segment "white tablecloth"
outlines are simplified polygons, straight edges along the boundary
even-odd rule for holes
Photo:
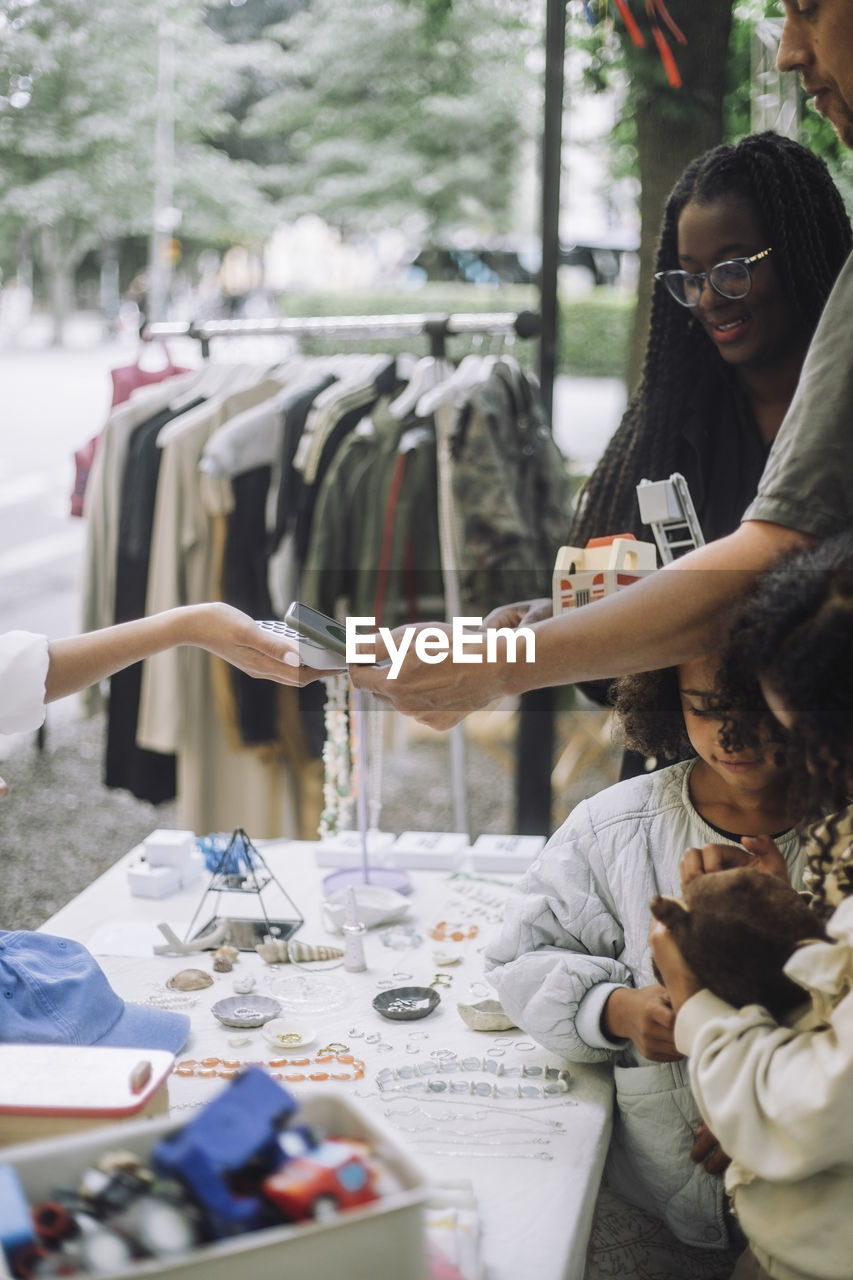
[[[428,1079],[444,1079],[457,1090],[467,1084],[542,1087],[541,1074],[517,1075],[520,1068],[566,1067],[518,1031],[474,1032],[464,1024],[455,1007],[493,996],[483,980],[481,951],[486,937],[499,921],[510,878],[448,872],[414,871],[410,910],[404,921],[422,940],[416,948],[397,950],[383,944],[381,929],[368,931],[365,941],[367,971],[354,974],[332,966],[268,966],[254,953],[241,953],[232,973],[213,973],[209,952],[188,957],[152,955],[150,945],[163,941],[155,924],[168,921],[182,937],[210,879],[205,873],[191,888],[162,900],[130,896],[125,869],[140,853],[134,849],[42,927],[90,945],[119,993],[128,1000],[158,1002],[174,998],[164,983],[182,968],[197,967],[213,974],[213,985],[186,997],[193,1030],[180,1060],[211,1058],[264,1062],[281,1056],[256,1029],[245,1033],[224,1029],[210,1011],[212,1003],[234,993],[234,980],[251,972],[258,992],[273,995],[284,980],[305,976],[307,991],[322,980],[347,998],[338,1008],[289,1018],[317,1030],[316,1042],[286,1056],[311,1058],[328,1043],[341,1043],[366,1066],[363,1080],[310,1088],[338,1088],[384,1121],[437,1183],[471,1180],[482,1224],[481,1249],[486,1280],[582,1280],[587,1237],[611,1128],[611,1078],[606,1069],[571,1064],[571,1087],[565,1097],[486,1097],[455,1092],[438,1095],[425,1091]],[[342,938],[327,932],[321,919],[322,879],[330,872],[315,865],[315,845],[283,841],[258,844],[269,866],[306,919],[297,936],[304,941],[342,946]],[[438,973],[451,977],[436,1011],[418,1022],[395,1022],[383,1018],[371,1007],[374,997],[389,986],[430,985]],[[177,1119],[222,1086],[219,1080],[171,1077],[170,1103]],[[456,1053],[455,1069],[422,1078],[408,1074],[415,1063],[448,1060]],[[264,892],[264,906],[272,919],[283,905],[273,883]],[[436,964],[435,952],[458,953],[459,963],[445,968]],[[380,1091],[375,1077],[388,1068],[390,1090]],[[444,921],[444,934],[463,933],[462,940],[432,938]],[[256,914],[257,899],[244,899],[242,915]],[[209,898],[198,923],[208,920],[215,898]],[[219,908],[234,915],[233,902],[221,899]],[[414,1083],[417,1093],[402,1092],[401,1086]],[[296,1096],[306,1085],[289,1083]],[[228,1043],[243,1033],[245,1045]],[[324,1069],[312,1063],[305,1073]]]

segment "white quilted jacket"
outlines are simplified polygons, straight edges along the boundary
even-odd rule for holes
[[[650,1063],[629,1041],[613,1042],[600,1030],[601,1011],[615,985],[642,987],[654,983],[648,939],[651,917],[648,904],[656,893],[680,895],[679,862],[686,848],[726,840],[693,808],[688,786],[693,760],[617,784],[578,805],[516,887],[508,903],[502,928],[486,947],[486,971],[505,1010],[525,1032],[549,1050],[572,1062],[613,1061],[617,1098],[615,1124],[606,1179],[614,1191],[666,1221],[680,1240],[706,1248],[724,1248],[728,1243],[722,1180],[690,1161],[689,1152],[701,1119],[690,1091],[686,1062]],[[791,832],[776,839],[799,889],[804,853],[800,839]]]

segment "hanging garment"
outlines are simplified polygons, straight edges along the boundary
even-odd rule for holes
[[[178,415],[169,407],[135,428],[130,436],[119,498],[119,524],[116,561],[114,622],[120,623],[144,616],[150,553],[150,539],[160,460],[156,442],[161,429]],[[135,797],[157,805],[175,796],[175,763],[173,755],[144,750],[135,744],[141,676],[140,666],[136,662],[110,677],[106,742],[105,783],[108,787],[128,789]]]
[[[110,371],[112,392],[110,409],[114,408],[126,402],[134,391],[146,386],[161,383],[192,371],[187,368],[173,364],[168,348],[164,342],[163,347],[168,361],[162,368],[150,370],[140,367],[139,358],[131,365],[117,367]],[[85,497],[94,460],[103,434],[103,430],[91,438],[73,454],[75,473],[70,502],[70,515],[82,518],[84,513]]]
[[[221,723],[211,670],[220,660],[197,648],[185,647],[156,655],[144,662],[137,741],[148,749],[174,751],[177,756],[178,825],[197,831],[230,830],[242,825],[256,836],[297,835],[299,830],[291,792],[293,782],[282,761],[271,752],[236,747]],[[210,599],[214,580],[213,529],[234,509],[231,482],[198,472],[203,449],[212,433],[236,415],[281,392],[281,383],[258,370],[245,376],[244,385],[165,428],[159,439],[162,455],[155,508],[147,612]]]
[[[459,553],[460,593],[463,607],[482,616],[510,600],[550,594],[552,569],[557,548],[564,543],[568,533],[570,509],[567,463],[554,442],[533,376],[523,373],[515,361],[504,357],[494,363],[486,381],[473,390],[458,415],[450,443],[453,465],[452,486]]]

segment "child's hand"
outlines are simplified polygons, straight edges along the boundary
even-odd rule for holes
[[[770,836],[741,836],[743,847],[719,843],[710,843],[701,848],[691,847],[683,855],[680,865],[680,872],[682,892],[692,880],[701,875],[743,866],[773,874],[790,884],[790,874],[783,856]]]
[[[753,856],[747,865],[776,876],[785,882],[790,884],[790,873],[787,863],[774,841],[767,835],[760,836],[743,836],[742,841],[746,849]]]
[[[669,929],[660,921],[654,920],[650,931],[649,940],[655,965],[663,981],[673,1009],[676,1014],[687,999],[701,989],[703,985],[685,961]]]
[[[741,866],[752,865],[755,859],[738,846],[720,843],[711,843],[700,848],[694,847],[688,848],[682,857],[680,865],[681,886],[683,891],[691,881],[701,875]]]
[[[732,1161],[719,1145],[716,1137],[704,1122],[698,1129],[693,1146],[690,1153],[691,1159],[696,1163],[702,1163],[705,1170],[711,1174],[720,1176]]]
[[[676,1048],[673,1035],[674,1013],[665,989],[656,984],[640,989],[624,987],[613,991],[605,1004],[601,1019],[604,1032],[613,1039],[630,1039],[642,1055],[652,1061],[663,1062],[679,1060],[682,1056]]]

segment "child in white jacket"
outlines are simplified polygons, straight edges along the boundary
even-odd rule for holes
[[[721,674],[721,697],[727,699],[743,680],[759,679],[768,707],[791,734],[792,764],[798,758],[813,810],[830,814],[811,828],[805,880],[831,940],[804,945],[786,964],[785,971],[812,995],[812,1015],[791,1028],[780,1025],[758,1004],[737,1010],[701,988],[664,926],[656,923],[650,941],[676,1011],[676,1044],[689,1058],[690,1077],[701,1112],[732,1159],[725,1181],[750,1247],[733,1272],[733,1280],[849,1280],[853,1273],[853,836],[853,532],[847,532],[766,575],[736,625]],[[685,860],[683,881],[705,870],[705,859],[694,850]],[[726,726],[725,735],[732,746],[745,743],[741,726]]]
[[[719,1174],[724,1164],[692,1098],[685,1063],[673,1039],[674,1015],[665,991],[654,979],[648,939],[653,895],[679,893],[679,863],[685,848],[722,840],[741,841],[740,857],[761,851],[773,833],[796,882],[802,873],[803,849],[787,808],[788,775],[778,747],[768,736],[761,745],[729,755],[719,744],[720,719],[708,715],[707,699],[714,687],[717,660],[702,659],[668,671],[621,682],[618,704],[630,743],[649,755],[692,748],[697,757],[616,785],[578,805],[516,888],[508,904],[502,930],[486,947],[486,970],[505,1010],[525,1033],[568,1061],[613,1062],[616,1087],[615,1127],[605,1176],[611,1191],[665,1223],[678,1239],[694,1249],[691,1276],[726,1276],[743,1244],[738,1232],[732,1240],[721,1178],[703,1166],[708,1155]],[[712,1251],[703,1270],[699,1252]]]

